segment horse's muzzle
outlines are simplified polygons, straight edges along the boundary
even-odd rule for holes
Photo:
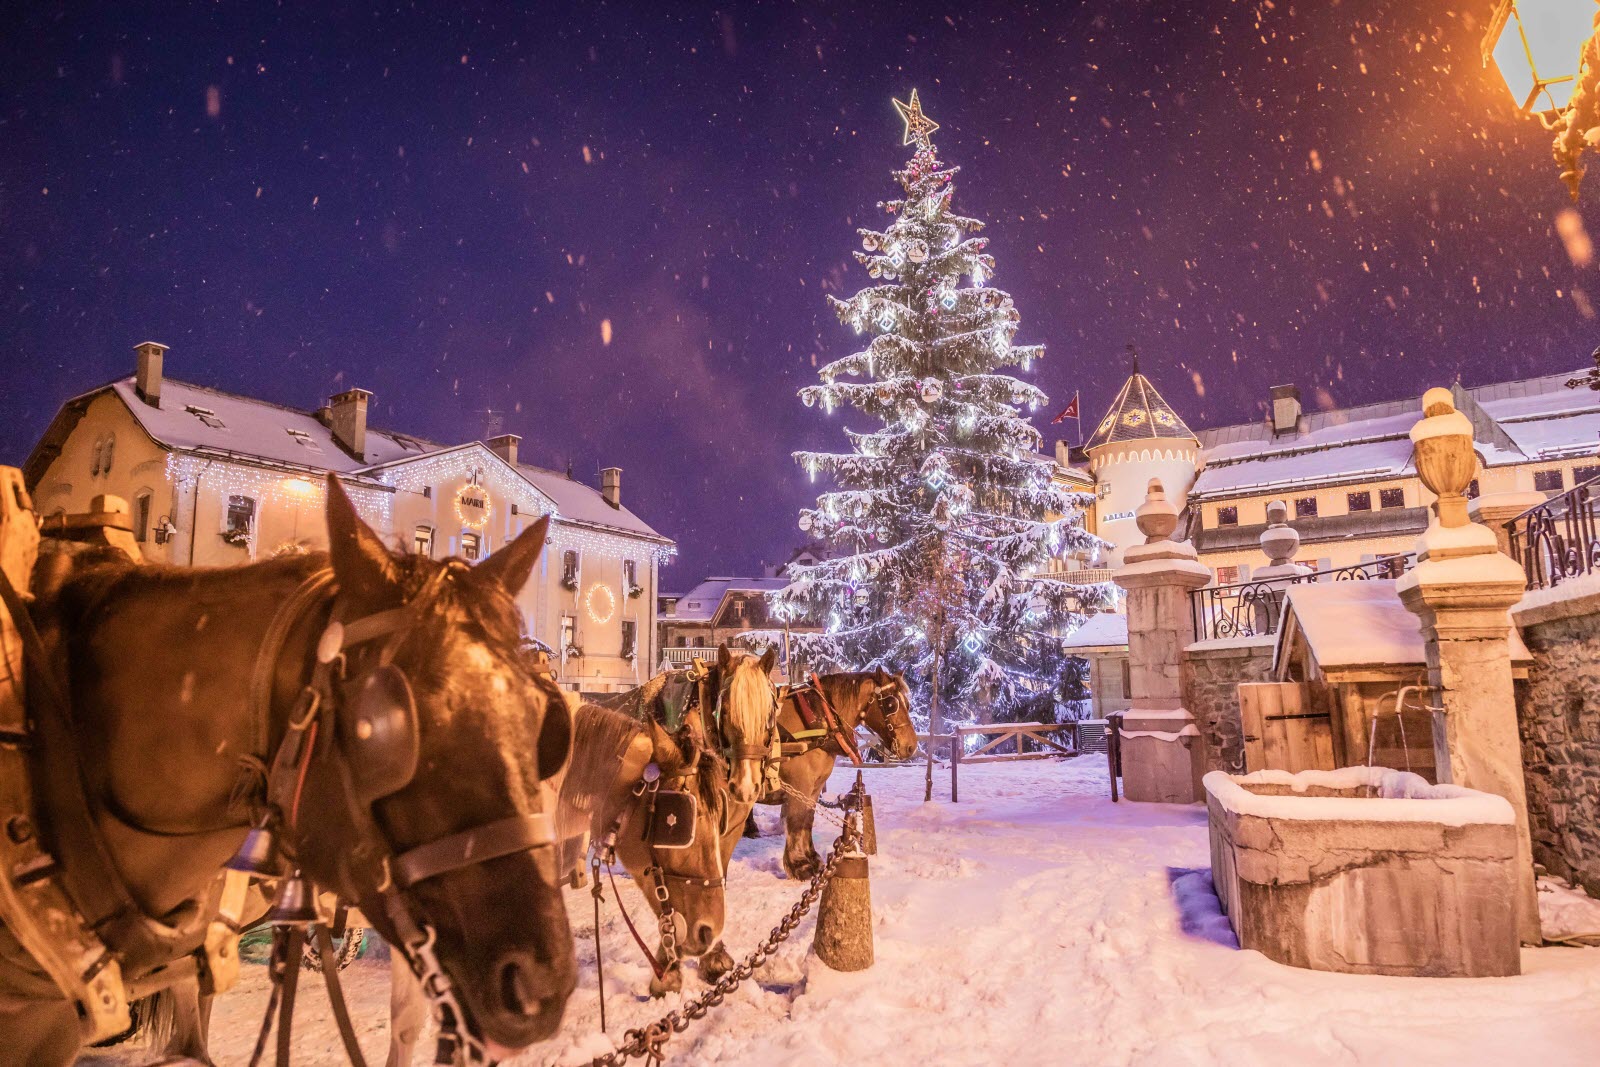
[[[559,1027],[564,1007],[573,986],[571,973],[565,968],[539,961],[530,953],[513,950],[501,954],[491,965],[483,996],[475,1006],[479,1017],[475,1020],[484,1038],[490,1043],[505,1049],[519,1049],[552,1036]]]

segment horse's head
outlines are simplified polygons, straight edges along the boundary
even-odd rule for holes
[[[764,762],[770,758],[771,745],[776,729],[777,694],[769,675],[776,662],[776,650],[770,649],[760,657],[744,650],[734,650],[725,644],[719,647],[714,677],[718,740],[730,761],[730,789],[733,799],[743,803],[754,803],[761,797]]]
[[[394,703],[415,709],[400,773],[377,785],[395,748],[383,707],[348,726],[345,708],[334,719],[334,758],[310,761],[333,770],[307,776],[295,845],[307,876],[355,901],[387,941],[405,948],[414,968],[435,963],[443,978],[426,982],[454,994],[459,1026],[498,1055],[548,1037],[555,1031],[576,978],[574,950],[550,840],[554,800],[548,781],[562,770],[571,748],[571,714],[553,680],[533,672],[519,652],[520,624],[514,598],[528,579],[546,541],[548,520],[542,520],[478,565],[391,554],[357,515],[337,482],[330,478],[327,515],[332,563],[345,636],[343,705],[371,699],[369,679],[381,678]],[[349,634],[365,619],[398,619],[388,637],[351,646]],[[431,989],[436,1005],[447,1000]]]
[[[663,910],[654,886],[665,883],[668,905],[681,922],[675,922],[678,948],[683,955],[699,956],[710,950],[721,935],[725,914],[724,875],[720,845],[728,799],[727,765],[714,752],[695,750],[685,731],[675,736],[653,720],[647,722],[648,740],[641,760],[636,749],[630,749],[629,759],[639,763],[639,770],[652,761],[659,770],[658,792],[630,796],[626,823],[617,845],[618,857],[640,883],[658,917]],[[692,840],[687,829],[677,823],[685,795],[694,801]],[[665,794],[672,794],[669,805],[660,800]],[[641,780],[635,773],[628,780]]]
[[[866,707],[865,724],[888,745],[891,756],[897,760],[909,760],[915,753],[917,743],[915,726],[910,715],[910,691],[902,673],[890,674],[880,667],[872,675],[872,690]]]

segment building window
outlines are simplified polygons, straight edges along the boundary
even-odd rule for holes
[[[1534,486],[1536,490],[1546,492],[1561,492],[1564,488],[1563,471],[1558,469],[1538,471],[1534,472]]]
[[[636,560],[623,560],[623,582],[624,592],[631,596],[639,587],[637,580],[637,569]]]
[[[224,529],[224,536],[232,543],[237,544],[248,538],[252,532],[256,508],[256,501],[248,496],[229,496]]]
[[[1238,523],[1238,510],[1237,506],[1223,506],[1218,508],[1217,513],[1217,526],[1236,526]]]
[[[705,638],[702,636],[696,636],[693,640],[693,647],[697,648],[701,648],[705,647]]]
[[[562,614],[560,625],[560,647],[563,651],[576,645],[576,615]]]
[[[1306,497],[1296,498],[1294,502],[1295,515],[1296,519],[1318,517],[1318,502],[1316,496]]]
[[[1372,510],[1372,499],[1370,491],[1354,491],[1347,493],[1348,511],[1353,512],[1365,512]]]
[[[461,537],[461,556],[468,561],[477,561],[480,556],[480,536],[475,533],[463,533]]]
[[[578,551],[569,549],[563,552],[561,585],[568,590],[576,590],[578,585],[579,555]]]
[[[1469,483],[1464,495],[1468,500],[1477,499],[1480,494],[1480,488],[1478,479],[1474,478]],[[1600,467],[1592,468],[1597,474],[1600,474]]]
[[[1380,508],[1385,510],[1405,507],[1403,488],[1395,487],[1380,490],[1379,497]]]
[[[152,503],[152,493],[148,490],[141,490],[135,497],[132,517],[134,534],[137,541],[142,544],[147,541],[149,531],[150,515]]]
[[[1239,579],[1239,568],[1236,566],[1219,566],[1216,570],[1217,585],[1229,585],[1238,583]]]
[[[427,525],[422,524],[415,527],[413,542],[413,551],[416,555],[431,558],[433,546],[433,528]]]
[[[1594,465],[1582,465],[1574,468],[1574,485],[1586,483],[1600,476],[1600,466]]]
[[[637,649],[636,645],[637,625],[634,620],[623,620],[621,624],[621,658],[630,659],[636,654]]]
[[[1122,687],[1121,696],[1126,699],[1131,699],[1132,695],[1131,690],[1131,660],[1127,658],[1120,659],[1121,673],[1121,685]]]

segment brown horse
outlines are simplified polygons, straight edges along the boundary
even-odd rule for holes
[[[910,692],[902,675],[878,671],[823,675],[818,679],[823,693],[839,716],[844,730],[851,734],[863,723],[883,740],[891,757],[897,760],[909,759],[916,751],[917,737],[910,715]],[[833,738],[816,738],[803,751],[784,755],[780,768],[781,789],[767,793],[760,803],[781,805],[787,834],[782,866],[792,878],[803,880],[813,877],[821,862],[812,840],[815,806],[842,750]],[[785,698],[779,713],[779,728],[790,737],[802,729],[802,720],[793,695]]]
[[[549,780],[562,769],[570,748],[570,716],[559,690],[533,676],[521,662],[515,595],[531,574],[547,537],[543,520],[478,566],[392,555],[357,515],[335,478],[326,492],[330,554],[284,558],[223,571],[137,566],[110,554],[86,554],[63,578],[39,581],[32,615],[65,678],[93,827],[138,914],[128,917],[172,946],[168,959],[122,953],[123,974],[132,984],[197,947],[185,938],[220,869],[245,838],[250,815],[278,814],[284,851],[309,879],[359,904],[374,927],[429,975],[436,1010],[450,1009],[460,1037],[490,1059],[552,1035],[576,981],[573,947],[549,836]],[[79,1049],[79,1026],[72,1007],[0,928],[0,1027],[8,1060],[46,1065],[70,1063]],[[416,759],[382,791],[373,786],[374,759],[353,758],[373,733],[343,715],[360,704],[360,685],[382,672],[392,696],[407,688]],[[274,764],[285,738],[323,725],[321,744],[308,736],[292,811],[277,809],[255,775]],[[307,693],[340,662],[348,682],[308,708]],[[68,872],[81,858],[51,842]],[[385,639],[359,644],[364,620]]]
[[[559,870],[576,873],[585,869],[585,842],[604,842],[613,834],[615,853],[656,917],[673,923],[674,952],[659,944],[655,961],[664,973],[650,982],[655,995],[682,989],[681,955],[702,956],[720,934],[725,915],[724,876],[721,843],[728,802],[727,767],[717,754],[697,748],[685,729],[674,736],[654,720],[587,703],[575,708],[573,756],[561,782],[557,824],[560,847]],[[409,1065],[423,1019],[421,991],[408,969],[396,967],[392,981],[389,1067]],[[660,790],[683,791],[695,798],[694,832],[687,848],[654,848],[652,780]],[[665,885],[666,907],[656,894],[656,886]],[[646,776],[652,764],[659,777]]]

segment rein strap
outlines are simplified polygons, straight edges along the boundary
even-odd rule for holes
[[[397,886],[408,888],[430,878],[537,847],[554,844],[556,837],[554,823],[548,812],[512,816],[435,840],[406,851],[395,858],[393,868]]]

